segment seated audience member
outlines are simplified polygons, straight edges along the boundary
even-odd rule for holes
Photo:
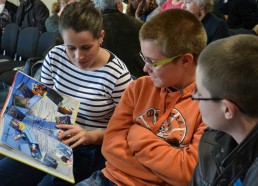
[[[102,148],[102,152],[107,161],[106,166],[102,171],[95,172],[90,178],[81,182],[76,186],[107,185],[175,185],[188,186],[198,159],[198,146],[201,135],[206,127],[202,122],[200,113],[198,109],[198,103],[191,101],[191,92],[195,85],[195,72],[197,57],[206,44],[206,34],[202,24],[194,15],[186,11],[179,9],[172,9],[158,14],[148,21],[144,23],[140,31],[140,39],[142,54],[145,61],[144,71],[149,73],[150,76],[144,76],[130,83],[126,89],[109,123],[105,134]]]
[[[214,2],[213,13],[220,18],[225,20],[226,21],[227,21],[229,8],[228,6],[229,2],[228,0],[227,1],[223,0],[214,0]],[[242,27],[236,28],[232,28],[234,29],[229,28],[229,34],[230,36],[240,34],[245,34],[258,35],[258,32],[256,30],[258,27],[256,27],[255,26],[251,29],[241,28]],[[256,25],[258,26],[258,24]]]
[[[243,28],[251,30],[254,26],[258,24],[258,4],[257,0],[228,0],[228,14],[227,23],[230,29],[231,28],[232,29]]]
[[[105,166],[105,160],[101,153],[101,145],[107,124],[125,88],[131,80],[131,76],[123,62],[111,52],[100,47],[104,37],[103,25],[103,19],[101,13],[96,9],[92,3],[85,3],[75,2],[67,5],[62,12],[60,19],[60,32],[64,41],[64,45],[59,45],[53,48],[47,55],[43,64],[41,76],[41,81],[45,84],[52,87],[59,92],[71,96],[80,101],[80,106],[75,125],[66,124],[58,125],[58,128],[66,130],[58,137],[66,144],[70,144],[73,149],[74,163],[74,171],[75,181],[77,182],[87,178],[95,171],[101,169]],[[9,158],[5,158],[0,161],[0,185],[36,185],[41,181],[40,185],[44,186],[59,185],[66,186],[71,184],[52,176],[48,175],[42,180],[46,173]],[[31,178],[29,179],[18,179],[22,177]],[[66,136],[71,136],[68,140]]]
[[[45,24],[46,30],[49,32],[53,32],[60,33],[59,30],[58,23],[59,25],[59,18],[65,6],[70,3],[75,2],[77,1],[75,0],[57,0],[57,2],[53,3],[52,6],[52,15],[46,19]]]
[[[15,17],[17,9],[17,6],[14,4],[6,0],[0,0],[0,31],[2,31],[4,29],[6,25],[11,23],[14,22],[15,22]]]
[[[226,17],[225,16],[220,10],[219,4],[219,0],[214,0],[214,3],[212,13],[218,17],[219,18],[225,21],[226,21]]]
[[[208,44],[218,39],[224,38],[229,36],[229,31],[226,22],[220,19],[212,13],[214,1],[212,0],[184,0],[183,7],[181,8],[186,9],[194,14],[203,24],[207,33],[208,41],[207,39],[207,44]]]
[[[52,15],[46,19],[45,23],[46,31],[51,32],[61,33],[59,31],[58,22],[59,24],[59,16],[58,14],[60,10],[60,6],[59,6],[58,2],[54,2],[52,5],[51,11]]]
[[[158,6],[156,2],[156,0],[142,0],[139,4],[136,10],[135,14],[135,18],[144,22],[146,21],[148,15],[152,13],[153,9],[154,11]]]
[[[130,16],[135,17],[136,10],[139,4],[142,0],[128,0],[128,3],[126,11],[126,15]]]
[[[199,58],[196,73],[196,88],[192,95],[192,99],[198,101],[203,120],[210,128],[206,129],[201,139],[199,146],[199,161],[196,167],[191,184],[196,186],[205,185],[212,185],[253,186],[258,185],[258,179],[257,175],[258,163],[258,106],[258,72],[258,37],[249,35],[238,35],[216,41],[208,46],[201,54]]]
[[[165,3],[164,2],[160,9],[160,12],[162,12],[169,9],[181,9],[183,2],[183,0],[166,0]]]
[[[160,12],[160,9],[163,4],[165,1],[166,0],[156,0],[158,6],[149,14],[148,15],[146,18],[146,22],[147,21],[154,16]]]
[[[28,27],[37,27],[41,33],[46,31],[45,25],[45,21],[49,16],[49,11],[46,5],[40,0],[23,0],[18,8],[16,18],[16,22],[21,28],[22,29]]]
[[[139,54],[140,48],[139,38],[138,34],[143,22],[137,20],[134,18],[126,15],[119,11],[119,8],[121,4],[121,0],[94,0],[94,4],[99,8],[100,8],[103,16],[103,28],[105,32],[105,37],[102,44],[102,47],[107,49],[111,51],[121,59],[126,65],[131,74],[135,77],[139,77],[147,74],[143,72],[144,63]]]
[[[15,22],[15,17],[17,9],[17,6],[14,4],[8,1],[4,0],[0,0],[0,44],[1,42],[2,33],[4,30],[5,26],[13,22]],[[2,52],[1,45],[0,47],[0,52]]]
[[[229,0],[214,0],[214,3],[217,4],[218,11],[223,15],[225,20],[229,19],[228,18],[229,6]]]

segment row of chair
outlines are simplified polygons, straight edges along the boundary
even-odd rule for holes
[[[37,27],[28,27],[21,30],[17,24],[13,23],[7,25],[2,35],[1,46],[3,53],[0,57],[0,77],[7,74],[15,74],[12,72],[8,73],[14,69],[14,68],[24,66],[27,60],[31,58],[36,58],[43,59],[48,51],[54,46],[60,43],[60,37],[58,33],[52,32],[45,32],[41,34],[40,33]],[[12,78],[12,75],[8,75]]]
[[[59,41],[59,34],[54,32],[45,32],[41,34],[40,33],[37,27],[28,27],[21,30],[20,29],[18,25],[14,23],[11,23],[6,26],[4,31],[2,35],[1,46],[4,52],[2,56],[0,56],[0,59],[4,58],[18,60],[18,58],[22,58],[24,60],[28,59],[32,57],[44,57],[44,53],[48,50],[48,47],[53,45],[54,44]]]

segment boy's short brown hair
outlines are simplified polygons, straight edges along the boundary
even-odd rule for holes
[[[206,45],[207,37],[206,32],[201,22],[191,13],[185,10],[177,9],[171,9],[173,10],[168,10],[158,14],[145,23],[142,27],[139,34],[140,40],[151,40],[156,43],[158,47],[161,54],[167,57],[171,57],[182,54],[188,53],[192,53],[197,57]]]
[[[217,97],[230,100],[238,104],[243,111],[250,116],[254,117],[258,117],[258,45],[258,37],[250,35],[237,35],[231,37],[215,41],[208,45],[199,56],[197,69],[198,68],[203,77],[202,82],[205,87],[210,93],[212,97]]]

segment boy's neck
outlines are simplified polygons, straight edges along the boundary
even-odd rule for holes
[[[240,115],[242,116],[239,116],[236,122],[232,121],[235,123],[231,128],[230,131],[226,132],[227,133],[233,137],[239,145],[246,137],[247,137],[250,132],[258,123],[258,118],[250,117],[249,117],[245,115]]]

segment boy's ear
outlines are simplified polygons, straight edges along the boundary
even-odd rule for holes
[[[222,100],[222,101],[224,109],[224,115],[227,120],[229,120],[233,118],[235,116],[238,109],[236,105],[230,101],[225,99]]]
[[[186,54],[184,54],[181,58],[182,64],[187,67],[188,66],[192,65],[194,62],[194,56],[192,54],[188,53]]]

